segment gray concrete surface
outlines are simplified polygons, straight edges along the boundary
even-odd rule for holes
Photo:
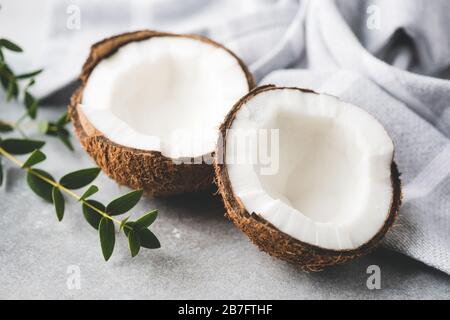
[[[69,199],[63,222],[58,223],[52,207],[38,198],[27,188],[24,173],[6,161],[7,172],[5,185],[0,188],[0,299],[196,299],[413,299],[450,299],[450,280],[448,276],[402,255],[380,248],[370,255],[347,265],[335,267],[319,273],[307,274],[289,264],[270,257],[253,246],[243,234],[224,218],[224,210],[219,197],[211,195],[194,195],[152,200],[145,199],[132,211],[137,216],[152,208],[160,209],[160,216],[153,226],[153,230],[161,240],[162,248],[157,250],[145,250],[131,260],[125,238],[120,234],[113,257],[108,263],[102,260],[97,233],[84,221],[79,204]],[[78,146],[75,153],[70,155],[57,140],[51,139],[44,149],[49,158],[41,167],[49,170],[58,178],[69,171],[92,165],[91,161]],[[117,186],[114,182],[102,174],[95,183],[102,189],[94,198],[105,201],[129,190]],[[369,290],[366,285],[368,265],[379,265],[381,269],[381,290]],[[19,106],[1,103],[0,108],[0,118],[14,119],[22,111]],[[80,289],[72,288],[67,285],[73,266],[80,271]],[[53,107],[42,110],[41,117],[54,118],[64,109]],[[25,124],[31,130],[31,125]]]

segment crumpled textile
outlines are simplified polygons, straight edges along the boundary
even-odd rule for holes
[[[236,1],[232,0],[165,0],[120,2],[116,1],[46,1],[38,6],[28,1],[8,0],[2,9],[12,19],[0,20],[0,36],[6,36],[24,43],[28,59],[13,57],[20,68],[44,67],[46,71],[36,84],[35,91],[39,96],[45,96],[65,86],[75,79],[92,43],[113,34],[144,28],[178,32],[202,34],[224,44],[240,56],[249,66],[258,82],[309,88],[319,92],[332,94],[368,110],[384,125],[395,143],[395,159],[402,174],[404,201],[399,220],[384,241],[384,245],[442,271],[450,273],[450,26],[448,17],[450,2],[443,0],[370,0],[259,0]],[[40,13],[40,19],[17,21],[17,16],[24,17],[29,12]],[[12,27],[21,22],[22,28]]]

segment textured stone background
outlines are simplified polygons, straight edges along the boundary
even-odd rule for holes
[[[101,255],[97,234],[84,220],[78,204],[69,199],[63,223],[57,222],[52,206],[35,197],[28,188],[22,171],[5,162],[7,168],[6,183],[0,190],[0,299],[108,299],[112,298],[123,299],[135,298],[150,299],[240,299],[334,299],[377,299],[422,298],[450,299],[450,280],[448,276],[422,264],[386,249],[380,248],[370,255],[345,266],[340,266],[315,274],[307,274],[284,262],[276,260],[261,252],[223,216],[224,210],[218,196],[201,195],[142,201],[133,211],[137,216],[152,208],[160,209],[160,216],[153,226],[153,230],[161,240],[162,248],[157,250],[144,250],[134,259],[130,258],[125,237],[119,235],[114,255],[106,264]],[[50,170],[56,178],[69,171],[92,165],[91,161],[78,146],[76,140],[77,151],[72,155],[56,140],[51,139],[44,149],[49,158],[41,167]],[[114,182],[102,174],[95,183],[102,189],[94,198],[105,201],[129,190],[117,187]],[[366,286],[366,268],[373,263],[380,266],[382,275],[381,290],[368,290]],[[67,288],[68,266],[77,265],[81,272],[81,290],[71,290]],[[15,119],[21,112],[21,106],[1,103],[0,112],[2,118]],[[41,114],[42,118],[55,118],[64,110],[60,98],[57,105],[43,108]],[[45,105],[52,105],[55,101],[47,101]]]

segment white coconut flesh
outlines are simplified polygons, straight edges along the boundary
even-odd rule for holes
[[[232,189],[248,212],[258,214],[284,233],[303,242],[327,249],[338,250],[348,250],[357,248],[372,239],[383,226],[389,214],[393,193],[391,182],[391,166],[393,154],[393,143],[381,124],[366,111],[330,96],[303,92],[293,89],[276,89],[262,92],[252,98],[239,110],[226,137],[226,164]],[[249,154],[251,149],[237,142],[243,130],[279,129],[279,166],[275,174],[271,174],[268,163],[262,164]],[[269,147],[270,155],[274,156],[276,147]],[[265,139],[260,138],[258,146]],[[253,159],[246,162],[241,159]]]
[[[109,57],[101,61],[93,70],[84,89],[81,107],[82,111],[91,124],[111,141],[124,146],[151,151],[160,151],[164,155],[172,158],[201,156],[214,150],[218,135],[218,127],[231,107],[238,99],[249,91],[249,85],[246,76],[237,59],[224,49],[196,39],[166,36],[153,38],[127,44]]]

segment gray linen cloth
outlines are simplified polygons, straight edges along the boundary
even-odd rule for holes
[[[319,92],[329,93],[356,104],[369,111],[382,122],[393,139],[396,147],[395,158],[401,172],[404,186],[404,202],[399,220],[385,240],[383,245],[450,274],[450,27],[449,20],[450,2],[443,0],[426,1],[422,0],[318,0],[312,1],[278,0],[215,1],[197,0],[165,0],[121,2],[115,1],[43,1],[38,7],[16,0],[8,0],[2,9],[12,21],[0,20],[0,35],[18,39],[34,52],[32,59],[14,61],[23,69],[37,66],[46,68],[35,89],[37,94],[45,96],[66,85],[75,78],[92,42],[115,33],[145,28],[203,34],[223,43],[244,59],[259,82],[311,88]],[[12,28],[29,11],[39,12],[41,19],[24,21],[35,31],[31,36],[28,28]]]

